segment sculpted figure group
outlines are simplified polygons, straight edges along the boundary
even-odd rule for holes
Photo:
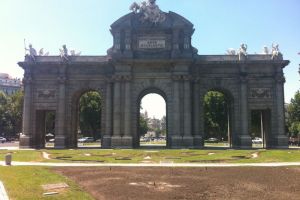
[[[239,56],[239,60],[241,60],[242,56],[243,56],[247,57],[248,53],[247,52],[247,48],[248,48],[247,44],[242,43],[237,51],[233,48],[230,48],[226,50],[226,54],[229,55],[237,55]],[[279,45],[273,43],[271,48],[271,52],[267,46],[264,46],[261,54],[268,55],[272,55],[271,59],[275,59],[281,56],[282,56],[282,54],[279,49]]]
[[[156,0],[150,0],[146,1],[148,2],[144,1],[139,4],[135,2],[130,6],[130,10],[134,12],[135,13],[142,13],[141,21],[143,22],[147,21],[151,22],[155,24],[165,21],[166,17],[166,15],[160,10],[158,5],[156,5]]]

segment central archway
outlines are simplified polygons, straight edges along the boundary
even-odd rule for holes
[[[102,125],[102,116],[103,98],[100,92],[96,90],[90,89],[88,90],[84,90],[77,92],[74,98],[73,105],[72,127],[73,129],[71,139],[72,137],[72,142],[74,147],[87,148],[97,148],[101,147]]]
[[[233,134],[232,135],[233,123],[233,98],[231,94],[227,90],[221,89],[210,89],[205,95],[203,100],[204,122],[204,133],[205,131],[204,140],[205,138],[204,146],[208,147],[212,147],[231,148],[232,146]]]
[[[167,118],[168,120],[167,111],[167,99],[165,94],[160,90],[155,88],[151,88],[143,91],[139,96],[137,104],[137,138],[135,141],[135,147],[159,148],[163,148],[168,147],[168,139]]]

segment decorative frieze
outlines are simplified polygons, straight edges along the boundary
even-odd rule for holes
[[[55,90],[51,90],[45,89],[47,90],[38,90],[37,92],[39,100],[40,99],[51,99],[55,98]]]
[[[249,98],[261,98],[265,99],[272,98],[272,93],[270,88],[252,88],[250,89]]]

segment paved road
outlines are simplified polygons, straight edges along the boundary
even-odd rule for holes
[[[116,163],[54,163],[32,162],[21,162],[13,161],[12,164],[14,166],[43,166],[64,167],[272,167],[293,166],[300,166],[300,162],[289,162],[267,163],[244,163],[240,164],[236,163],[197,163],[164,163],[150,164],[138,163],[134,164],[130,163],[126,164]],[[0,166],[5,166],[5,165],[4,161],[0,161]]]

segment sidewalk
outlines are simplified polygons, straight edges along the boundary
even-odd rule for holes
[[[4,186],[2,182],[0,180],[0,200],[9,200],[9,199]]]
[[[11,166],[41,166],[62,167],[273,167],[294,166],[300,166],[300,162],[289,162],[267,163],[244,163],[240,164],[236,163],[164,163],[150,164],[138,163],[132,164],[128,163],[124,164],[120,163],[57,163],[35,162],[21,162],[13,161]],[[0,166],[5,166],[5,165],[4,161],[0,161]]]

